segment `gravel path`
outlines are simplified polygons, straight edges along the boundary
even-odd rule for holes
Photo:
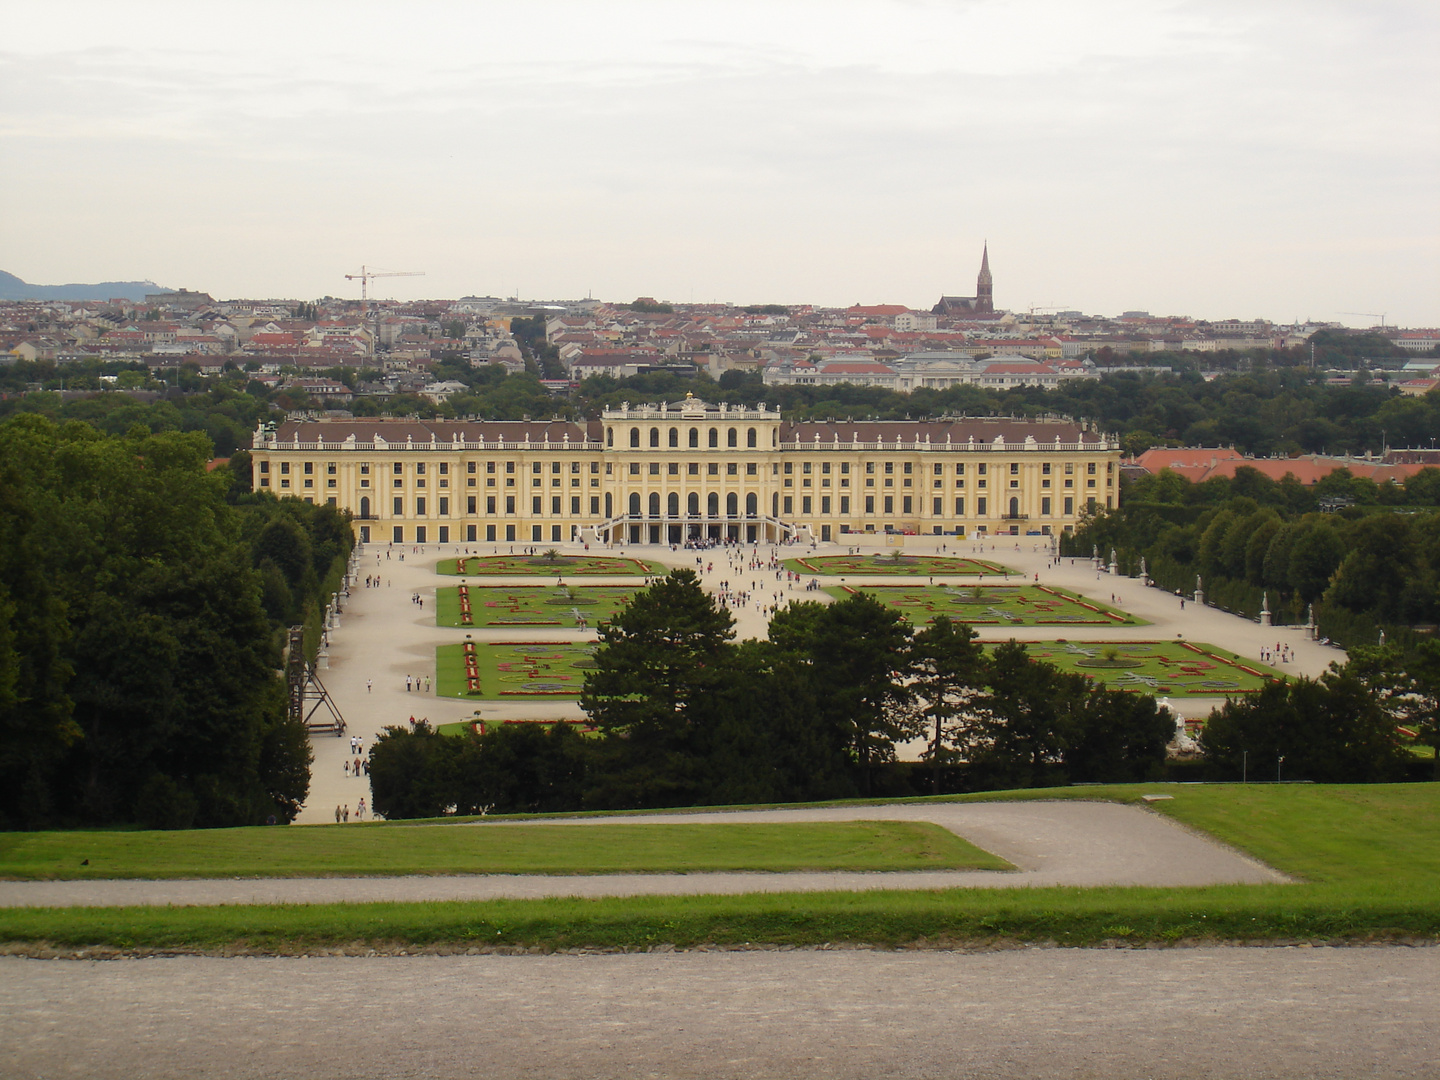
[[[536,829],[572,823],[601,829],[612,823],[785,822],[865,820],[933,821],[1014,864],[1017,872],[785,873],[628,874],[592,876],[500,875],[296,879],[149,880],[0,882],[0,907],[31,906],[293,903],[449,900],[583,896],[726,894],[757,892],[1081,885],[1193,886],[1226,883],[1268,883],[1288,880],[1280,873],[1183,829],[1162,816],[1138,807],[1088,802],[1019,802],[1011,803],[935,804],[550,820],[526,823]],[[485,824],[430,827],[487,828]]]
[[[43,1077],[426,1078],[826,1078],[1156,1078],[1383,1078],[1440,1076],[1435,1018],[1440,1015],[1440,948],[1209,949],[1129,951],[1043,950],[976,954],[822,951],[518,957],[277,958],[163,958],[101,962],[0,959],[0,1075],[18,1080]]]

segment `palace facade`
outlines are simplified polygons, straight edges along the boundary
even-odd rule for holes
[[[256,430],[252,448],[254,487],[349,510],[361,542],[442,543],[587,541],[668,544],[699,537],[765,543],[797,538],[842,542],[848,533],[888,533],[949,535],[1050,534],[1073,531],[1086,508],[1113,508],[1118,496],[1119,444],[1114,438],[1061,419],[954,418],[931,421],[787,421],[775,410],[708,404],[692,397],[682,402],[618,407],[589,422],[378,419],[293,421]]]

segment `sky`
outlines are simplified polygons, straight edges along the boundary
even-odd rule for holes
[[[361,265],[426,274],[375,281],[373,294],[404,299],[473,295],[835,305],[893,303],[928,309],[943,294],[972,295],[982,244],[988,241],[998,307],[1253,318],[1440,327],[1440,5],[1431,0],[767,0],[554,0],[385,3],[15,0],[0,21],[0,268],[36,284],[141,279],[233,297],[357,296]]]

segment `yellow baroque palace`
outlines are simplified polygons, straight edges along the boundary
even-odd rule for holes
[[[709,404],[691,397],[681,402],[619,407],[587,422],[364,419],[293,421],[256,430],[252,451],[255,488],[349,510],[361,543],[576,542],[674,544],[697,538],[767,543],[798,539],[841,542],[850,534],[1045,535],[1072,531],[1087,508],[1115,506],[1120,449],[1116,439],[1066,419],[950,418],[931,421],[787,421],[775,410]]]

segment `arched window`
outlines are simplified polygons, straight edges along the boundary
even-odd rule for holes
[[[779,497],[778,493],[772,494],[772,516],[778,518],[779,514]]]
[[[651,493],[649,497],[649,516],[653,519],[660,517],[661,501],[660,493]]]
[[[700,503],[699,494],[695,492],[691,492],[688,496],[687,501],[687,507],[689,516],[694,517],[698,517],[700,513]]]
[[[660,445],[660,432],[658,428],[652,428],[650,431],[649,443],[651,448],[658,448]]]
[[[613,426],[606,429],[606,442],[607,448],[613,447],[614,443],[614,439]]]
[[[370,501],[368,497],[361,497],[360,504],[360,516],[362,520],[370,518]]]
[[[747,431],[747,447],[752,448],[757,448],[757,431],[753,428],[749,428]]]
[[[710,428],[708,434],[708,446],[711,448],[718,448],[718,429],[714,428]]]
[[[697,427],[689,429],[688,445],[692,448],[697,448],[699,445],[699,432]]]
[[[679,436],[678,429],[673,427],[669,429],[668,436],[668,446],[676,449],[679,445]]]
[[[752,492],[746,495],[746,516],[752,518],[758,515],[758,499],[756,494]]]
[[[778,446],[778,428],[772,428],[772,447]]]
[[[605,515],[608,518],[612,516],[612,493],[606,493],[604,497]]]
[[[711,518],[719,518],[719,494],[715,492],[711,492],[708,496],[707,501],[707,516]]]
[[[1019,509],[1019,499],[1013,496],[1009,501],[1009,514],[1011,518],[1018,518],[1020,512]]]
[[[638,517],[641,513],[641,497],[639,493],[631,493],[629,500],[629,513],[633,516]]]
[[[672,518],[678,518],[680,515],[680,507],[679,494],[675,492],[669,494],[667,502],[668,506],[668,516]]]
[[[641,444],[640,437],[640,430],[637,428],[632,428],[630,435],[630,446],[633,448],[639,448]]]
[[[738,433],[736,428],[729,428],[727,434],[727,447],[734,448],[738,446]]]
[[[732,492],[727,495],[726,500],[726,516],[730,518],[734,518],[738,516],[738,495]]]

